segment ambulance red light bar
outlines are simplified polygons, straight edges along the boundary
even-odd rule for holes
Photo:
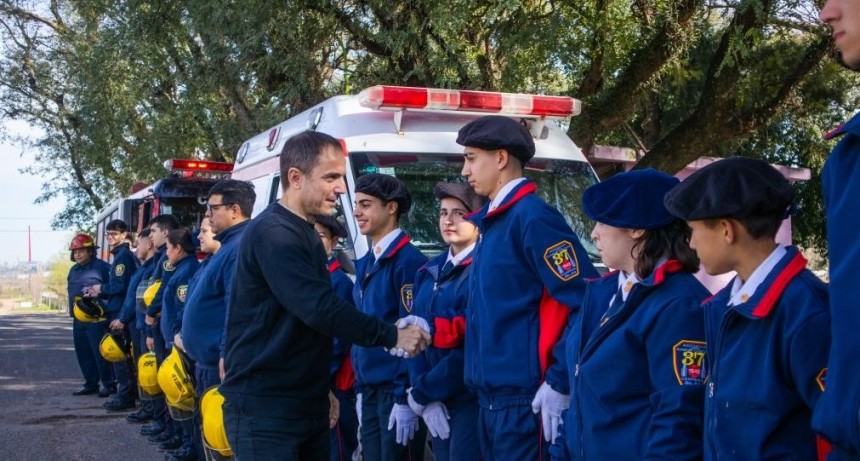
[[[187,171],[210,172],[221,172],[228,173],[233,170],[234,164],[232,163],[201,160],[187,159],[173,159],[164,161],[164,167],[169,171]]]
[[[403,110],[408,109],[474,112],[539,117],[566,117],[578,115],[581,111],[581,101],[565,96],[550,96],[480,91],[388,86],[379,85],[362,90],[358,96],[360,105],[373,109]]]

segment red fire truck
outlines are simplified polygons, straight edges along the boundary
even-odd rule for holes
[[[182,225],[191,228],[197,227],[206,211],[208,190],[217,182],[229,176],[234,167],[232,163],[219,162],[191,159],[174,159],[165,161],[164,165],[169,173],[167,177],[160,179],[149,185],[135,187],[130,195],[115,199],[98,213],[96,223],[96,241],[100,249],[100,257],[105,260],[109,259],[109,250],[105,241],[106,224],[112,220],[121,219],[129,225],[130,232],[134,235],[144,228],[150,219],[161,214],[171,214],[177,217]]]

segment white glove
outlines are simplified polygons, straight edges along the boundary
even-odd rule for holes
[[[408,404],[415,414],[422,417],[425,407],[425,406],[418,403],[414,399],[411,395],[411,388],[406,391],[408,392],[407,399]]]
[[[428,323],[424,318],[414,315],[410,315],[400,319],[396,322],[396,326],[400,329],[403,329],[410,325],[416,325],[423,329],[428,333],[432,332]],[[396,356],[402,358],[410,358],[410,355],[403,348],[393,348],[387,351],[393,356]]]
[[[444,440],[450,436],[450,427],[448,421],[450,418],[446,407],[441,401],[434,401],[425,406],[422,417],[426,424],[431,435]]]
[[[558,436],[558,428],[561,421],[561,413],[568,408],[570,404],[570,399],[569,395],[562,394],[552,389],[550,385],[544,382],[537,392],[532,402],[532,409],[535,414],[540,413],[543,427],[544,439],[548,442],[552,443]]]
[[[362,422],[362,395],[363,394],[360,393],[356,394],[356,410],[358,423],[359,427],[361,426]]]
[[[418,416],[408,405],[398,404],[394,404],[389,419],[388,430],[392,430],[396,427],[396,443],[406,446],[413,437],[418,427]]]

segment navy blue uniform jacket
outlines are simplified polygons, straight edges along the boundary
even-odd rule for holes
[[[817,456],[817,442],[811,426],[812,410],[822,394],[830,341],[829,334],[830,328],[826,285],[805,268],[807,262],[795,248],[789,247],[786,254],[747,301],[739,305],[728,307],[732,282],[704,304],[710,370],[707,383],[705,411],[705,461],[748,461],[778,459],[814,460]]]
[[[213,255],[208,256],[189,285],[182,323],[182,340],[188,354],[200,367],[215,371],[222,353],[223,336],[227,307],[229,301],[236,269],[236,263],[241,240],[249,221],[245,221],[225,229],[215,237],[221,244],[220,249]]]
[[[361,314],[352,306],[338,298],[332,289],[323,247],[314,226],[278,203],[273,203],[249,223],[242,239],[227,317],[225,359],[226,377],[220,388],[230,406],[240,413],[277,418],[302,417],[326,418],[328,414],[329,372],[332,350],[332,336],[338,336],[354,344],[393,347],[397,344],[397,327]]]
[[[571,460],[700,460],[702,456],[703,389],[706,377],[704,318],[701,303],[710,293],[690,274],[683,271],[679,261],[670,260],[657,268],[648,278],[633,286],[626,301],[607,310],[611,299],[618,289],[619,271],[589,283],[584,303],[565,340],[571,386],[571,405],[565,416],[564,429]]]
[[[75,296],[82,296],[83,288],[97,284],[105,284],[109,280],[110,268],[109,264],[99,259],[93,257],[85,265],[75,264],[71,268],[67,277],[69,316],[73,316],[74,300]]]
[[[465,399],[475,399],[475,395],[467,390],[464,380],[464,348],[469,269],[473,260],[471,254],[465,256],[460,263],[443,273],[442,270],[447,260],[448,251],[446,250],[423,266],[417,273],[415,283],[415,307],[413,313],[425,319],[431,327],[434,343],[414,359],[407,361],[412,387],[411,394],[416,402],[423,405],[436,401],[446,402]]]
[[[174,267],[173,273],[166,285],[163,285],[161,289],[164,293],[162,314],[161,319],[161,330],[167,343],[172,343],[174,335],[180,331],[179,329],[188,292],[188,283],[195,274],[199,267],[199,263],[194,254],[190,254],[178,261]]]
[[[149,259],[141,264],[135,272],[131,279],[119,317],[120,321],[127,325],[134,321],[136,327],[140,332],[145,330],[144,314],[138,311],[137,306],[137,288],[141,283],[149,278],[150,272],[154,266],[155,262],[154,258],[150,257]]]
[[[165,293],[165,289],[175,271],[175,267],[170,264],[166,254],[166,244],[157,250],[156,254],[159,258],[156,266],[153,270],[151,278],[153,282],[160,281],[161,285],[147,310],[146,314],[154,318],[161,314]],[[161,331],[166,339],[169,335],[169,331]]]
[[[580,308],[585,290],[585,279],[598,276],[578,238],[560,213],[537,196],[535,182],[527,180],[516,186],[509,196],[493,212],[488,212],[489,204],[469,217],[481,230],[471,269],[465,345],[465,378],[467,386],[479,392],[510,397],[517,402],[529,402],[544,379],[556,390],[566,394],[569,390],[564,364],[554,358],[554,349],[561,338],[571,312]]]
[[[857,330],[860,325],[860,311],[857,304],[857,290],[860,285],[860,271],[857,266],[860,259],[860,239],[857,232],[857,214],[860,209],[860,113],[832,133],[828,137],[843,136],[827,160],[822,173],[823,191],[826,209],[830,283],[829,287],[833,342],[828,365],[827,380],[827,390],[816,407],[813,423],[813,427],[833,443],[834,452],[829,459],[833,461],[844,459],[860,460],[860,380],[858,376],[857,358],[860,353],[860,335]]]
[[[107,300],[107,305],[106,310],[110,317],[114,318],[118,317],[127,293],[132,278],[137,268],[135,258],[130,249],[128,243],[124,243],[111,250],[114,258],[110,268],[110,275],[108,283],[102,285],[100,289],[100,298]]]
[[[410,241],[409,236],[402,232],[375,261],[370,251],[356,262],[357,281],[352,292],[356,306],[360,311],[388,323],[393,323],[412,312],[414,292],[413,288],[416,271],[428,260]],[[406,404],[406,390],[408,386],[408,371],[403,359],[392,356],[381,348],[371,349],[354,345],[351,349],[352,364],[355,372],[357,392],[361,392],[363,386],[393,386],[396,403]]]

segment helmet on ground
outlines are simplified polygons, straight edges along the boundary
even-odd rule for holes
[[[147,287],[143,295],[143,302],[146,307],[149,307],[154,299],[159,290],[161,286],[161,280],[158,280],[153,283]]]
[[[207,461],[220,461],[232,459],[233,453],[226,436],[224,424],[222,406],[225,400],[223,396],[219,391],[218,386],[213,386],[204,393],[200,402],[200,409],[203,440]]]
[[[99,347],[100,354],[109,362],[116,363],[127,359],[130,355],[130,341],[123,335],[109,332],[105,334],[100,342]]]
[[[173,347],[172,351],[159,367],[158,374],[158,383],[165,397],[170,413],[174,420],[180,421],[190,419],[193,413],[195,402],[195,390],[191,375],[192,370],[190,361],[178,347]]]
[[[70,244],[69,249],[71,251],[78,249],[91,248],[93,249],[98,248],[95,243],[92,237],[86,234],[80,233],[74,236]]]
[[[73,313],[74,318],[83,323],[94,323],[106,320],[105,310],[100,301],[96,298],[89,297],[75,296],[74,300]]]
[[[143,400],[152,400],[157,398],[162,395],[157,376],[158,374],[158,368],[156,356],[153,352],[148,352],[141,355],[138,361],[138,385],[140,398]]]

